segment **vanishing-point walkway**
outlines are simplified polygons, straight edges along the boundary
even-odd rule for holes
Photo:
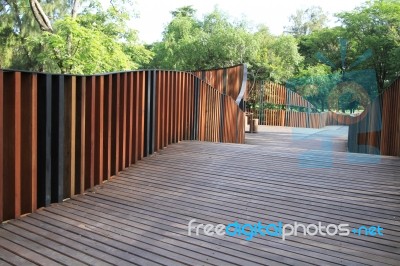
[[[28,265],[32,264],[53,265],[59,264],[70,265],[127,265],[131,264],[148,265],[164,264],[169,265],[234,265],[276,265],[281,264],[310,265],[359,264],[374,265],[383,264],[400,265],[400,158],[345,153],[346,127],[332,127],[316,130],[262,127],[259,134],[247,135],[247,145],[183,142],[170,146],[157,155],[147,158],[123,172],[119,176],[90,192],[5,224],[0,226],[0,264]],[[348,236],[292,236],[284,241],[278,237],[258,236],[247,242],[243,236],[188,236],[188,222],[195,218],[197,223],[227,224],[237,221],[241,223],[279,223],[335,224],[346,223],[353,227],[378,225],[383,228],[383,237],[359,236],[352,233]]]

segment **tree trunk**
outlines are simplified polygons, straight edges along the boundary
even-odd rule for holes
[[[44,12],[38,0],[30,0],[30,6],[35,19],[38,23],[42,31],[54,32],[50,21],[46,14]]]

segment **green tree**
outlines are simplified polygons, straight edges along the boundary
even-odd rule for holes
[[[330,67],[326,65],[322,64],[318,64],[304,69],[300,70],[296,77],[287,81],[286,86],[290,89],[297,92],[304,97],[309,101],[321,111],[325,111],[327,107],[330,94],[333,88],[340,82],[341,78],[341,72],[332,72]]]
[[[0,19],[6,23],[0,25],[0,43],[5,44],[1,49],[6,56],[0,59],[0,66],[37,71],[55,72],[81,74],[88,74],[98,72],[104,72],[137,68],[151,60],[152,53],[139,43],[136,32],[128,27],[128,22],[132,16],[129,9],[130,1],[111,1],[111,5],[107,10],[103,10],[100,4],[95,1],[80,1],[76,0],[62,1],[46,1],[41,4],[36,0],[24,1],[3,1],[7,6],[0,10]],[[78,4],[82,4],[82,8],[78,8]]]
[[[276,38],[272,43],[270,47],[271,52],[268,59],[268,63],[270,67],[270,80],[275,81],[273,82],[283,83],[287,80],[295,75],[298,71],[302,63],[304,58],[300,54],[298,50],[297,40],[293,37],[289,35],[283,35]]]
[[[400,6],[398,0],[377,0],[375,1],[370,1],[350,12],[344,12],[337,15],[343,24],[347,39],[355,41],[357,50],[361,55],[366,49],[371,49],[373,54],[372,58],[365,67],[371,67],[375,69],[379,90],[380,92],[399,75],[400,63]]]
[[[322,29],[326,27],[328,20],[327,14],[323,11],[321,7],[315,6],[305,9],[301,9],[297,10],[295,14],[294,14],[289,17],[289,22],[292,24],[286,27],[285,26],[286,31],[296,37],[300,37]]]
[[[191,9],[188,11],[189,7],[184,7],[170,13],[174,15],[174,17],[163,32],[163,42],[155,43],[152,50],[155,55],[149,67],[169,69],[190,69],[197,64],[195,56],[199,54],[197,42],[201,31],[199,23],[194,17],[195,11]]]
[[[28,38],[32,37],[36,37],[41,34],[41,31],[37,24],[33,15],[28,1],[16,0],[0,0],[0,51],[3,55],[0,59],[0,67],[5,68],[9,68],[33,70],[39,71],[43,70],[43,66],[38,62],[37,57],[38,52],[43,48],[39,45],[28,42]],[[67,12],[68,6],[65,1],[58,1],[49,1],[43,4],[42,10],[52,15],[52,21],[58,19],[60,14],[64,14]]]

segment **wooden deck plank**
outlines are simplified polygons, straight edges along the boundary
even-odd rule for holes
[[[15,256],[18,256],[30,261],[37,263],[35,264],[44,265],[63,265],[53,260],[52,260],[46,256],[40,254],[33,251],[32,250],[11,241],[4,236],[5,232],[1,229],[0,248],[1,248],[5,249],[15,254]],[[14,239],[16,237],[12,237],[14,241]]]
[[[302,262],[299,261],[294,261],[289,258],[294,255],[299,260],[302,256],[304,260],[303,263],[309,264],[310,263],[318,263],[322,259],[329,261],[329,257],[325,255],[323,249],[316,247],[309,250],[313,254],[314,258],[309,256],[303,256],[302,252],[304,252],[304,246],[297,245],[289,246],[284,245],[278,242],[270,243],[266,244],[264,243],[260,250],[256,248],[251,248],[245,249],[244,247],[233,242],[228,242],[227,240],[219,242],[219,245],[222,246],[226,245],[227,249],[232,251],[235,250],[248,253],[254,261],[259,257],[266,259],[271,259],[271,249],[267,250],[267,247],[277,248],[274,251],[279,253],[276,255],[286,255],[287,249],[294,253],[289,255],[285,262],[298,265]],[[145,211],[150,210],[147,214],[141,216],[137,214],[137,208],[134,213],[127,218],[123,211],[119,216],[114,212],[112,214],[119,218],[117,220],[123,222],[124,218],[128,219],[134,223],[129,226],[136,226],[142,223],[151,225],[154,224],[157,219],[151,219],[150,216],[156,216],[158,209],[150,209],[146,207]],[[162,232],[169,232],[168,237],[173,237],[172,234],[182,234],[179,238],[181,242],[187,242],[192,245],[200,244],[198,242],[194,241],[190,238],[183,238],[187,235],[184,227],[175,228],[169,223],[165,223],[158,229]],[[167,211],[167,216],[164,212],[163,217],[165,221],[168,215],[173,217],[168,217],[168,221],[175,220],[173,225],[177,224],[182,217],[175,217]],[[186,220],[190,220],[189,212],[184,218]],[[98,210],[101,215],[101,208],[92,208],[92,210]],[[119,209],[123,209],[123,204],[119,204],[117,208]],[[348,255],[347,259],[355,260],[353,257]],[[88,208],[89,205],[79,204]],[[157,226],[163,222],[157,222]],[[213,243],[207,243],[210,247]],[[363,264],[368,262],[364,259]],[[370,256],[371,260],[375,256]],[[145,220],[149,220],[147,224]],[[198,251],[198,247],[194,250]],[[115,210],[115,207],[110,208]],[[223,252],[220,247],[220,252]],[[106,207],[102,205],[102,207],[108,208]],[[329,264],[327,261],[325,264]],[[266,251],[270,252],[266,253]]]
[[[248,144],[244,145],[185,141],[172,145],[120,172],[117,177],[96,187],[93,191],[38,211],[20,219],[11,221],[0,226],[0,254],[6,258],[15,253],[16,260],[27,260],[43,264],[48,259],[53,263],[61,262],[61,258],[80,263],[103,265],[113,264],[124,265],[296,265],[400,265],[400,158],[346,153],[344,148],[343,128],[336,127],[311,131],[282,128],[250,135]],[[306,224],[316,223],[331,224],[348,223],[353,227],[379,225],[384,228],[384,235],[379,237],[356,236],[352,234],[346,237],[336,236],[327,237],[298,235],[284,241],[278,237],[256,237],[247,242],[243,237],[187,236],[187,226],[190,219],[197,219],[196,223],[227,224],[236,221],[243,223],[255,223],[259,221],[271,223],[291,223],[295,221]],[[212,137],[213,132],[203,132],[203,137]],[[173,137],[183,131],[171,132]]]
[[[33,231],[27,230],[20,226],[18,227],[12,224],[8,223],[4,228],[11,233],[18,235],[36,243],[42,246],[50,249],[70,258],[71,257],[79,262],[71,262],[75,265],[83,265],[87,263],[93,265],[112,265],[103,262],[94,257],[89,256],[76,248],[76,243],[71,243],[67,246],[65,242],[61,242],[47,236],[42,236],[37,233],[36,229]]]
[[[234,213],[228,211],[224,211],[220,209],[214,210],[219,212],[216,214],[210,214],[208,209],[212,208],[211,203],[208,207],[205,203],[200,206],[193,205],[192,203],[187,203],[183,201],[181,196],[179,201],[174,201],[169,199],[157,197],[158,198],[154,199],[155,196],[145,195],[145,198],[152,198],[153,200],[140,199],[133,198],[134,202],[137,202],[143,205],[147,205],[145,202],[149,201],[149,206],[145,206],[147,207],[152,206],[157,204],[159,208],[163,207],[167,210],[171,210],[174,206],[180,210],[180,211],[184,210],[195,215],[203,217],[215,217],[209,219],[208,222],[212,221],[214,224],[217,221],[231,222],[236,220],[243,219],[242,211]],[[132,195],[132,192],[126,193],[124,198],[121,192],[118,192],[113,189],[107,196],[110,197],[120,197],[122,196],[125,201],[129,201],[130,195]],[[268,216],[268,220],[274,222],[281,220],[280,217],[276,218]],[[356,243],[367,246],[368,248],[368,243],[365,243],[365,241],[357,241],[355,238]],[[393,247],[389,252],[397,251]],[[304,223],[304,219],[297,219],[299,221]],[[342,244],[338,241],[334,241],[336,244]],[[101,194],[105,193],[105,189],[101,191]],[[264,217],[266,216],[261,214],[259,217]],[[155,195],[160,195],[160,193],[156,193]],[[170,198],[174,198],[171,195]],[[380,249],[379,252],[383,252]]]
[[[26,217],[22,223],[23,224],[15,223],[16,226],[33,226],[41,229],[49,234],[53,235],[57,238],[65,239],[73,241],[72,248],[80,248],[92,257],[109,263],[115,265],[129,265],[133,264],[138,265],[159,265],[157,264],[153,264],[140,258],[136,257],[131,254],[90,238],[86,238],[76,233],[68,227],[62,224],[42,216],[36,217]]]
[[[20,229],[8,224],[6,224],[3,228],[6,232],[1,235],[4,237],[11,236],[8,239],[23,246],[34,250],[35,251],[40,251],[41,254],[44,254],[50,258],[55,260],[62,264],[66,263],[68,265],[85,265],[84,261],[82,261],[80,255],[79,257],[79,252],[71,253],[73,254],[71,257],[70,248],[62,244],[52,242],[42,238],[35,237],[35,235],[29,232]]]
[[[0,249],[0,265],[27,265],[25,266],[37,265],[33,263],[23,258],[24,257],[17,256],[13,253],[8,251],[8,250],[1,248]]]

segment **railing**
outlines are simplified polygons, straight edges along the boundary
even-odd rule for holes
[[[344,115],[331,112],[316,113],[300,112],[293,111],[287,110],[265,109],[265,120],[264,125],[279,126],[295,127],[312,128],[321,128],[326,126],[339,125],[348,125],[352,124],[357,117],[352,117],[348,115]]]
[[[205,81],[215,88],[221,93],[228,95],[234,99],[238,105],[240,105],[244,111],[243,100],[246,89],[247,79],[247,68],[245,64],[240,64],[242,65],[238,65],[226,68],[215,69],[194,71],[193,74],[198,77]]]
[[[386,90],[376,99],[369,106],[364,112],[362,117],[350,125],[349,129],[348,148],[350,152],[354,152],[376,154],[396,156],[400,156],[400,77]]]
[[[330,112],[323,112],[319,113],[315,111],[316,109],[314,106],[300,95],[288,89],[283,85],[269,82],[257,81],[252,84],[248,83],[247,86],[246,100],[252,97],[250,94],[258,91],[258,93],[256,101],[257,107],[250,110],[254,115],[254,117],[259,119],[259,124],[263,125],[295,127],[314,128],[321,128],[330,125],[349,125],[355,122],[358,118],[347,115]],[[264,107],[267,105],[275,105],[275,109]],[[293,108],[301,109],[300,111],[290,110]]]
[[[137,161],[158,151],[169,144],[185,140],[192,140],[240,143],[244,143],[244,114],[232,98],[215,89],[204,81],[190,73],[154,70],[125,72],[90,76],[57,75],[0,70],[0,221],[18,217],[54,202],[59,202],[100,184]]]

